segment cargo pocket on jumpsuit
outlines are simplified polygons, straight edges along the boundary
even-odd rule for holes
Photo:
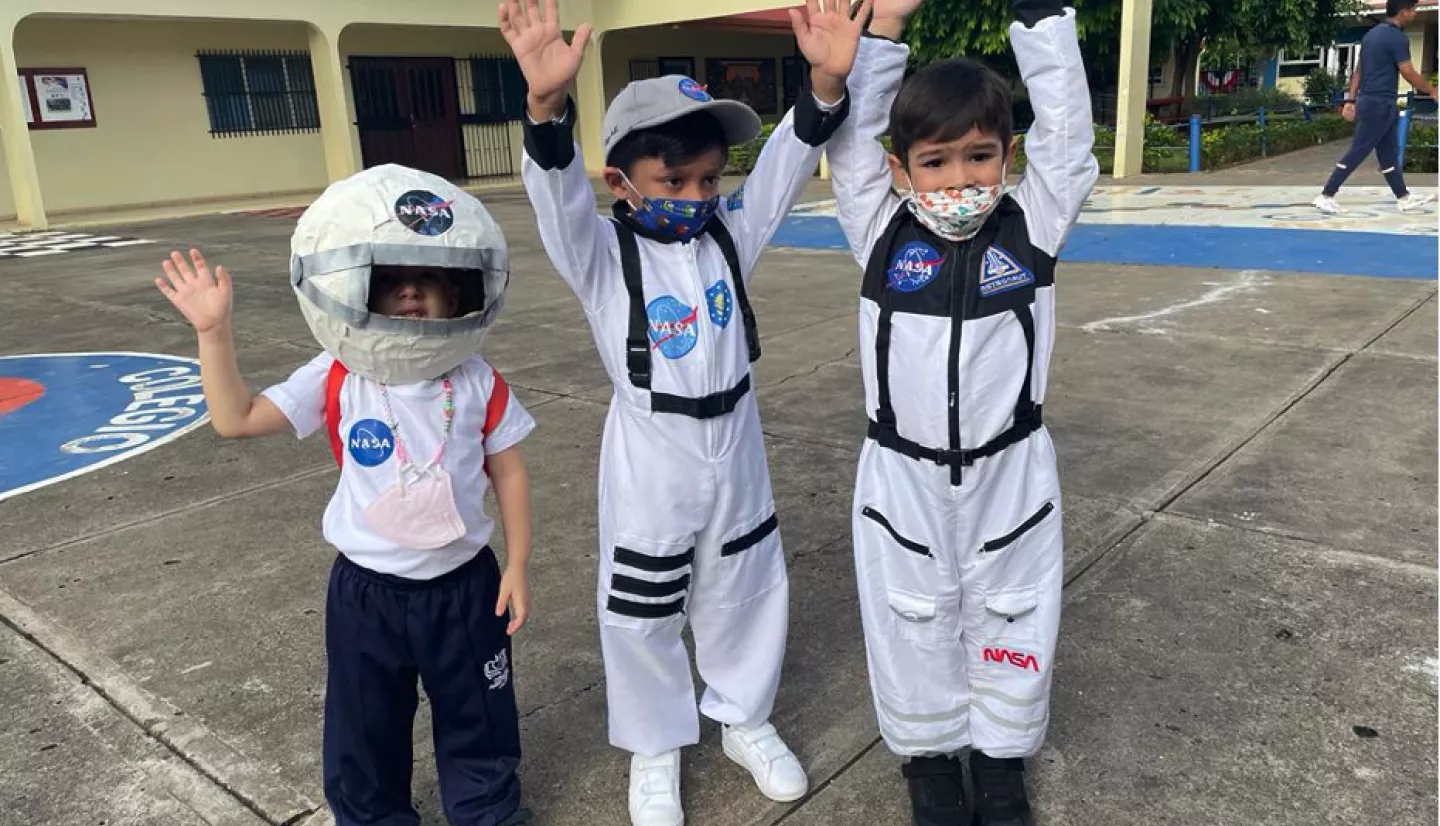
[[[689,543],[667,543],[620,538],[613,549],[602,621],[605,625],[648,633],[683,620],[689,596],[695,550]]]
[[[736,526],[737,535],[722,543],[719,562],[715,570],[713,586],[707,583],[707,593],[716,593],[715,605],[720,608],[736,608],[785,583],[787,575],[776,513],[773,506]]]
[[[869,525],[866,547],[874,549],[870,564],[876,566],[882,575],[892,632],[896,638],[930,647],[952,643],[958,636],[958,597],[949,608],[942,602],[938,586],[946,579],[940,575],[939,563],[929,546],[916,539],[875,506],[865,505],[859,510],[863,525]]]
[[[980,717],[972,717],[972,725],[989,723],[1008,740],[1022,743],[1042,735],[1048,716],[1048,690],[1053,644],[1045,645],[1040,624],[1041,585],[1030,575],[1012,575],[1010,571],[1039,571],[1045,568],[1043,560],[1036,561],[1047,550],[1041,546],[1053,540],[1053,531],[1044,529],[1051,521],[1056,505],[1048,500],[1013,530],[986,541],[978,552],[997,568],[984,575],[983,603],[984,610],[978,635],[978,656],[971,662],[972,708]]]

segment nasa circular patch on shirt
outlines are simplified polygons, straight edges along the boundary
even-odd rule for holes
[[[681,94],[690,99],[700,102],[709,102],[712,98],[704,88],[694,80],[689,78],[684,78],[679,83],[678,87]]]
[[[689,307],[672,296],[667,295],[655,299],[647,305],[647,315],[649,322],[648,334],[653,347],[668,359],[679,359],[690,353],[698,341],[696,326],[698,307]]]
[[[375,419],[364,419],[354,423],[351,427],[346,442],[346,448],[356,463],[364,467],[374,467],[382,464],[390,458],[394,451],[395,440],[392,430],[385,422]]]
[[[454,225],[453,201],[448,201],[426,190],[411,190],[398,197],[394,208],[397,219],[410,230],[418,234],[432,237],[442,235]]]
[[[887,270],[887,281],[890,287],[901,292],[915,292],[925,287],[937,277],[944,263],[944,257],[929,244],[919,241],[913,241],[903,246],[896,254]]]

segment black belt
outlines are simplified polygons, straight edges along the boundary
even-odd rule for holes
[[[739,402],[750,390],[750,376],[748,372],[735,386],[728,390],[696,398],[684,397],[653,391],[650,394],[651,411],[678,414],[697,419],[711,419],[730,413],[737,407]]]
[[[869,423],[868,436],[882,446],[913,459],[932,462],[945,467],[969,467],[979,460],[996,454],[1025,439],[1043,426],[1042,406],[1036,405],[1030,415],[1017,419],[1011,427],[981,447],[973,449],[945,450],[926,447],[900,436],[893,426],[888,427],[872,419]]]

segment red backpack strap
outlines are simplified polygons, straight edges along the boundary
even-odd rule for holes
[[[486,415],[481,435],[488,439],[501,422],[508,406],[510,394],[508,385],[499,372],[492,368],[494,382],[487,402]]]
[[[326,380],[325,397],[325,421],[333,454],[338,465],[343,466],[343,444],[340,432],[341,410],[340,405],[341,389],[349,370],[340,361],[334,360],[331,366]]]

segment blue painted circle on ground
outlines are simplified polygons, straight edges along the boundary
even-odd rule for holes
[[[364,419],[356,422],[351,426],[346,441],[346,447],[353,459],[360,465],[366,467],[374,467],[384,463],[394,453],[395,439],[392,430],[385,422],[375,419]]]
[[[654,299],[647,307],[649,326],[648,334],[653,347],[668,359],[679,359],[691,352],[697,343],[698,335],[696,328],[698,308],[688,306],[671,296],[667,295]]]
[[[130,458],[172,440],[204,423],[208,411],[201,386],[199,366],[196,360],[166,355],[137,353],[72,353],[0,356],[0,496],[1,500]]]

